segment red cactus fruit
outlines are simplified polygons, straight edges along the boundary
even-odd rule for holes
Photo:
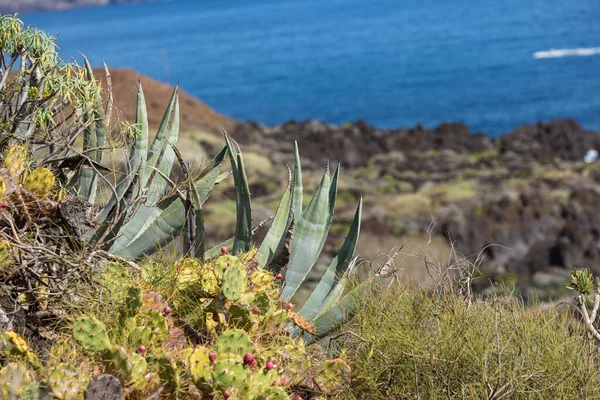
[[[282,279],[283,276],[279,273],[275,275],[275,279],[278,280]]]
[[[243,364],[246,365],[251,365],[254,360],[255,362],[255,357],[250,353],[246,353],[243,358]]]
[[[172,313],[172,309],[171,308],[167,306],[166,308],[165,306],[164,313],[166,315],[170,315]]]
[[[255,367],[257,365],[257,361],[255,360],[253,360],[250,365],[250,367]]]
[[[302,397],[301,397],[297,395],[298,396],[295,396],[293,400],[303,400]]]
[[[210,353],[209,356],[209,358],[211,362],[215,362],[216,361],[217,355],[214,353]]]
[[[270,361],[266,363],[265,369],[268,371],[269,371],[274,368],[274,364]]]
[[[228,248],[224,246],[221,249],[221,253],[224,255],[228,253]]]
[[[2,208],[6,208],[8,207],[8,203],[5,201],[4,201],[0,203],[0,207]]]
[[[226,399],[228,399],[231,395],[232,394],[228,391],[224,391],[223,393],[223,397]]]
[[[146,346],[142,345],[141,344],[138,348],[138,353],[142,355],[145,354],[146,350],[147,350]]]
[[[260,309],[256,306],[254,306],[252,310],[254,313],[259,313],[260,311]]]
[[[286,377],[285,376],[282,380],[282,384],[285,386],[288,386],[290,384],[290,380]]]

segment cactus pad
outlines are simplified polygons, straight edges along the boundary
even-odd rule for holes
[[[232,263],[230,267],[224,272],[222,283],[222,293],[228,300],[237,301],[246,290],[247,286],[247,273],[245,267],[239,262],[235,263]]]
[[[289,400],[289,397],[284,390],[280,387],[275,386],[270,388],[257,397],[254,398],[257,400]]]
[[[219,357],[214,366],[213,375],[214,382],[219,390],[228,390],[237,392],[241,392],[246,385],[247,371],[241,363],[239,358],[235,357],[227,358]]]
[[[77,376],[77,372],[76,368],[65,363],[61,363],[54,367],[48,378],[48,383],[53,395],[60,399],[65,400],[77,399],[81,388],[81,383]]]
[[[266,292],[257,292],[251,304],[258,307],[260,314],[266,314],[270,312],[274,308],[275,304]]]
[[[120,381],[115,376],[107,374],[102,374],[93,379],[89,384],[84,393],[85,400],[121,400],[123,397],[123,390]]]
[[[0,370],[0,394],[2,399],[16,399],[18,398],[28,382],[29,378],[29,372],[22,365],[15,363],[10,363]]]
[[[150,329],[152,333],[152,340],[161,342],[168,338],[168,332],[169,328],[165,317],[156,311],[146,311],[139,314],[135,317],[135,321],[138,326],[146,327]]]
[[[147,365],[145,358],[137,354],[127,352],[123,347],[117,346],[112,346],[106,353],[106,357],[112,370],[126,382],[132,382],[141,379],[146,371]]]
[[[215,348],[218,353],[231,353],[241,355],[252,352],[252,343],[248,335],[243,330],[237,329],[228,329],[216,338],[215,343]]]
[[[241,264],[238,258],[234,256],[227,254],[228,255],[223,255],[219,257],[214,261],[214,265],[213,270],[218,280],[222,279],[227,269],[232,265],[237,264]]]
[[[5,158],[4,162],[4,166],[11,172],[13,176],[17,178],[24,172],[26,168],[27,158],[27,149],[22,146],[17,145],[11,147],[8,152]]]
[[[210,351],[204,347],[195,348],[188,359],[189,372],[193,382],[197,386],[202,389],[204,386],[212,383],[212,366],[209,357]]]
[[[228,310],[229,318],[229,322],[230,326],[234,327],[248,331],[252,328],[253,324],[251,312],[246,308],[236,304],[232,304]]]
[[[54,187],[55,183],[55,178],[53,174],[49,169],[45,168],[36,168],[28,174],[24,182],[24,188],[34,193],[37,197],[44,198],[48,197]]]
[[[257,269],[252,274],[250,277],[250,280],[252,284],[252,288],[253,292],[260,292],[269,290],[272,286],[274,282],[274,278],[273,278],[272,274],[265,270]]]
[[[72,330],[73,338],[85,349],[89,351],[103,351],[108,350],[111,346],[105,326],[103,323],[92,317],[83,316],[77,319],[74,324]]]

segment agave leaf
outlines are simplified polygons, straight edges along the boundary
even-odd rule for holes
[[[83,148],[84,154],[88,156],[94,161],[101,163],[103,150],[99,149],[104,146],[105,136],[106,132],[104,124],[103,106],[100,96],[96,96],[94,100],[94,109],[86,114],[86,120],[85,122],[87,126],[84,131]],[[96,193],[98,176],[96,172],[93,168],[86,166],[81,166],[70,181],[75,185],[78,198],[94,205]],[[88,81],[96,81],[92,69],[87,58],[83,55]]]
[[[329,212],[329,204],[331,181],[328,170],[327,169],[316,192],[305,211],[298,217],[296,215],[296,220],[290,254],[290,258],[287,269],[284,284],[280,298],[283,301],[288,302],[292,297],[304,280],[314,265],[323,247],[323,236],[327,235],[328,222],[330,221]]]
[[[162,197],[167,186],[167,182],[163,176],[170,176],[175,159],[175,155],[172,146],[177,143],[179,132],[179,102],[177,94],[177,86],[174,91],[166,111],[161,121],[155,138],[148,153],[148,162],[142,178],[142,187],[147,188],[146,193],[148,197],[146,204],[151,205],[155,204]],[[173,120],[169,130],[169,122],[173,113]],[[163,175],[156,173],[154,168],[157,168]]]
[[[361,300],[368,296],[373,294],[380,282],[380,277],[363,283],[353,289],[336,304],[316,318],[313,322],[317,332],[315,335],[304,335],[304,338],[309,344],[326,336],[339,327],[344,324],[352,318],[358,310]]]
[[[129,162],[129,174],[116,186],[116,196],[113,194],[97,218],[97,222],[104,223],[113,210],[117,203],[121,201],[125,193],[133,182],[137,186],[132,194],[132,198],[136,198],[139,191],[140,184],[139,180],[140,176],[140,171],[144,171],[148,152],[148,120],[145,100],[141,85],[138,83],[138,91],[136,121],[137,127],[135,134],[135,138],[130,151]]]
[[[115,254],[136,258],[145,252],[139,253],[140,249],[153,249],[157,244],[161,246],[171,241],[176,234],[180,232],[186,222],[185,206],[176,192],[152,207],[142,204],[135,215],[125,226],[119,234],[110,250]],[[218,166],[213,168],[201,178],[197,180],[194,184],[201,205],[209,198],[219,173]],[[157,242],[155,246],[153,240]]]
[[[295,142],[295,157],[294,174],[292,204],[292,209],[294,218],[299,217],[302,213],[303,192],[302,177],[301,166],[298,147],[297,142]]]
[[[345,273],[349,266],[355,251],[359,236],[362,210],[362,197],[358,205],[350,230],[337,254],[302,308],[298,314],[309,320],[315,317],[324,307],[325,301],[334,289],[334,287]]]
[[[176,193],[159,202],[155,207],[141,206],[137,213],[142,212],[146,218],[136,218],[137,221],[144,220],[144,224],[138,228],[135,236],[129,241],[119,236],[111,249],[112,254],[133,259],[152,253],[173,240],[175,236],[181,232],[186,222],[186,212],[184,204]],[[215,168],[194,183],[202,205],[209,198],[219,173],[218,168]],[[128,224],[127,234],[136,230]]]
[[[237,151],[229,136],[225,135],[231,163],[236,191],[236,232],[232,251],[234,255],[240,252],[245,252],[249,250],[252,231],[251,212],[251,201],[249,188],[242,156],[241,152]]]
[[[263,268],[270,264],[285,243],[286,235],[292,221],[291,203],[292,199],[291,190],[291,175],[285,191],[280,202],[273,221],[259,249],[256,254],[255,258],[260,268]]]
[[[224,247],[228,248],[228,249],[232,247],[234,242],[234,237],[230,238],[224,242],[218,245],[213,247],[204,253],[204,259],[206,260],[217,257],[221,254],[221,248]]]
[[[76,172],[74,177],[70,180],[76,187],[77,197],[81,200],[93,204],[96,190],[97,177],[95,172],[91,167],[85,166],[81,166]],[[92,111],[86,113],[85,121],[86,127],[84,130],[83,141],[83,153],[94,160],[95,158],[95,151],[91,151],[97,147],[97,141],[96,128]]]

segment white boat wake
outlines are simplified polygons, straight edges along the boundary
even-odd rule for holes
[[[600,47],[592,47],[588,48],[561,49],[552,49],[544,51],[540,51],[533,53],[533,58],[537,59],[550,58],[559,58],[573,56],[587,56],[600,55]]]

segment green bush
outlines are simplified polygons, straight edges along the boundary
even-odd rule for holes
[[[516,297],[496,297],[474,300],[447,293],[443,295],[409,286],[395,286],[378,297],[367,298],[352,325],[345,327],[358,336],[346,334],[342,343],[348,358],[354,361],[352,392],[357,399],[459,398],[527,399],[554,398],[597,398],[600,377],[597,373],[600,363],[597,350],[593,348],[583,329],[569,314],[536,305],[526,305]]]

